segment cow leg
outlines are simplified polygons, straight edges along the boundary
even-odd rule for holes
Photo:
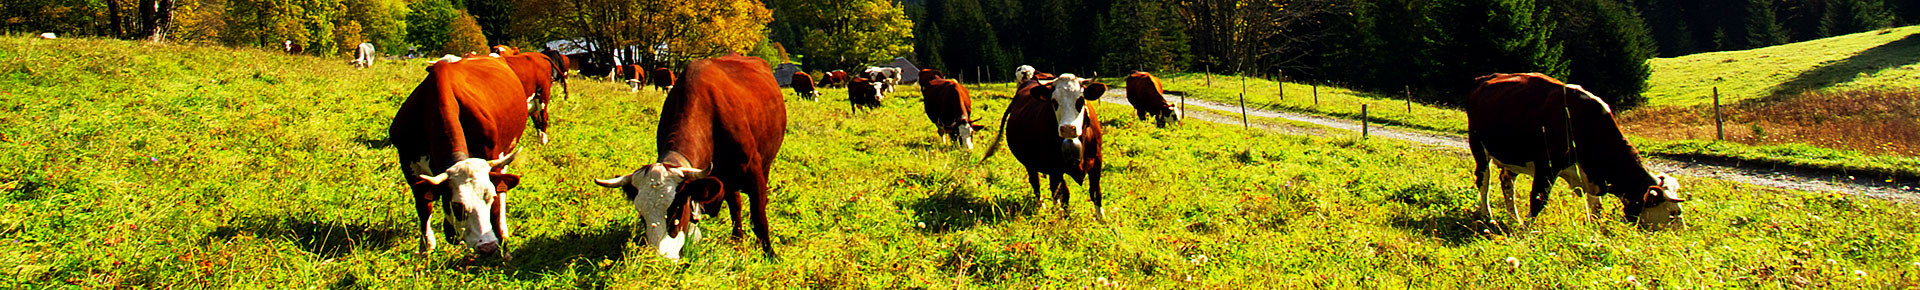
[[[1514,189],[1514,182],[1519,173],[1503,169],[1496,169],[1498,172],[1497,180],[1504,195],[1502,199],[1502,208],[1510,213],[1508,214],[1519,223],[1524,223],[1517,206],[1516,201],[1517,200]]]
[[[1136,109],[1136,115],[1138,120],[1145,120],[1147,116],[1148,115],[1146,111],[1141,109]]]
[[[419,231],[422,235],[420,242],[419,253],[423,254],[430,253],[434,250],[436,244],[436,240],[431,221],[432,207],[432,199],[419,197],[420,193],[416,192],[416,196],[414,200],[417,217],[416,222],[419,227]]]
[[[1027,171],[1027,180],[1034,193],[1036,204],[1036,209],[1044,209],[1047,203],[1041,196],[1042,192],[1040,191],[1039,174],[1033,171]]]
[[[1058,203],[1062,212],[1062,217],[1069,217],[1071,212],[1070,202],[1069,185],[1064,174],[1051,174],[1051,179],[1054,184],[1053,196],[1054,200]]]
[[[746,206],[739,192],[729,194],[726,201],[730,203],[727,207],[731,217],[731,221],[733,225],[733,239],[739,239],[746,236],[743,225],[742,211]],[[756,203],[756,206],[765,207]],[[755,226],[761,226],[757,224]]]
[[[751,210],[752,220],[754,227],[754,232],[767,256],[772,257],[778,257],[770,242],[770,228],[767,215],[768,200],[769,193],[767,177],[764,172],[754,172],[750,171],[749,174],[753,178],[754,186],[751,195],[753,202],[753,209]],[[738,217],[736,212],[736,222]]]
[[[1554,170],[1544,161],[1535,167],[1535,172],[1533,175],[1533,184],[1531,192],[1532,200],[1531,200],[1529,213],[1527,217],[1528,222],[1521,224],[1524,226],[1530,224],[1538,215],[1550,201],[1550,193],[1551,185],[1555,178]]]
[[[1470,137],[1469,144],[1469,148],[1474,158],[1475,167],[1473,174],[1475,177],[1474,183],[1479,197],[1480,207],[1479,215],[1484,219],[1491,220],[1491,207],[1488,199],[1490,182],[1493,182],[1487,176],[1492,168],[1491,167],[1489,154],[1474,140]]]
[[[1089,172],[1088,189],[1088,193],[1090,197],[1090,201],[1095,205],[1096,220],[1104,221],[1103,195],[1100,186],[1100,181],[1101,175],[1099,170],[1093,170],[1093,172]],[[1101,168],[1098,162],[1092,168]]]

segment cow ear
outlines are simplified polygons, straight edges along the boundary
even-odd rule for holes
[[[1090,82],[1084,87],[1083,94],[1083,99],[1092,101],[1093,100],[1097,100],[1102,97],[1107,90],[1106,84],[1097,82]]]
[[[521,181],[518,175],[502,173],[490,173],[490,178],[496,187],[496,192],[505,192],[516,187]]]
[[[721,194],[724,190],[723,184],[716,178],[709,177],[691,180],[683,184],[678,194],[690,197],[691,200],[695,202],[707,203],[719,201]]]

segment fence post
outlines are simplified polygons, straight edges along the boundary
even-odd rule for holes
[[[1245,105],[1246,83],[1245,78],[1247,77],[1244,75],[1240,75],[1240,81],[1242,90],[1239,97],[1239,101],[1242,112],[1243,122],[1243,128],[1250,128],[1250,123],[1247,116],[1247,109]]]
[[[1368,104],[1362,104],[1361,111],[1361,117],[1359,120],[1362,125],[1362,139],[1368,138],[1369,133],[1368,122],[1367,118]]]
[[[1315,109],[1317,109],[1319,104],[1317,88],[1317,83],[1314,83],[1310,84],[1312,87],[1312,91],[1313,105]]]
[[[1210,65],[1206,65],[1208,66],[1205,66],[1205,80],[1206,84],[1205,86],[1210,88],[1211,86],[1211,74]]]
[[[1276,89],[1278,92],[1279,101],[1283,103],[1286,101],[1286,97],[1284,89],[1285,85],[1285,81],[1280,77],[1282,71],[1276,70],[1276,74],[1274,76],[1274,80],[1276,83]]]
[[[1406,102],[1406,108],[1407,112],[1411,113],[1411,102],[1412,98],[1410,88],[1410,86],[1403,86],[1403,90],[1405,91],[1406,97],[1405,104]]]
[[[1714,114],[1716,123],[1717,141],[1724,141],[1724,129],[1723,124],[1724,122],[1721,110],[1720,98],[1717,91],[1717,87],[1713,87]]]

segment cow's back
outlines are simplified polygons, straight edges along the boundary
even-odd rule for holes
[[[1495,159],[1510,160],[1530,160],[1540,158],[1530,152],[1548,152],[1557,160],[1565,159],[1569,146],[1566,132],[1568,124],[1566,102],[1571,97],[1564,83],[1544,75],[1528,73],[1524,74],[1501,74],[1485,77],[1468,98],[1469,139],[1485,146]]]
[[[971,104],[970,94],[964,86],[952,80],[943,78],[937,78],[930,80],[922,79],[923,107],[931,122],[942,126],[967,121]]]
[[[1164,93],[1161,82],[1157,78],[1146,72],[1140,72],[1131,75],[1126,79],[1127,89],[1127,99],[1134,107],[1143,110],[1154,110],[1150,108],[1163,108],[1168,106],[1163,95]]]
[[[680,120],[688,122],[710,121],[714,164],[735,164],[747,161],[735,158],[758,158],[760,170],[768,170],[784,140],[787,118],[783,96],[778,84],[764,60],[738,55],[696,61],[690,65],[677,86],[670,91],[662,112],[661,132],[658,136],[663,155],[668,148],[679,145],[673,138],[678,134],[700,134],[696,132],[671,132],[669,120]],[[666,71],[660,68],[656,74]]]
[[[462,158],[496,158],[502,153],[510,152],[524,132],[527,119],[526,94],[512,69],[498,58],[471,58],[451,63],[441,62],[429,67],[429,74],[400,107],[389,130],[390,138],[404,164],[426,156],[435,171],[441,170]]]

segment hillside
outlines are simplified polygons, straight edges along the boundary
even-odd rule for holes
[[[1782,94],[1796,94],[1807,90],[1828,91],[1871,89],[1920,89],[1920,52],[1920,26],[1906,26],[1748,50],[1704,53],[1671,58],[1659,58],[1650,60],[1653,72],[1645,96],[1650,107],[1712,104],[1711,90],[1717,86],[1724,104]]]
[[[1106,220],[1094,220],[1082,185],[1074,185],[1069,217],[1056,206],[1038,207],[1017,162],[1007,153],[979,163],[980,153],[949,149],[928,127],[911,85],[877,111],[850,114],[841,89],[816,102],[788,98],[790,131],[772,174],[772,232],[781,260],[762,259],[752,238],[731,237],[729,217],[710,217],[702,226],[709,236],[678,263],[655,257],[635,240],[636,215],[618,192],[589,183],[649,163],[661,92],[628,93],[624,85],[576,78],[570,98],[556,100],[552,144],[529,144],[513,167],[524,182],[512,191],[510,261],[469,260],[459,247],[442,243],[442,251],[417,255],[411,210],[384,132],[395,107],[424,74],[421,61],[381,62],[369,70],[349,69],[344,60],[284,55],[261,50],[173,46],[91,39],[40,40],[8,34],[0,42],[0,148],[0,270],[0,288],[803,288],[1075,288],[1106,285],[1130,288],[1390,288],[1627,287],[1746,288],[1892,288],[1920,286],[1920,207],[1838,194],[1779,191],[1709,179],[1682,177],[1691,228],[1647,233],[1618,221],[1619,202],[1608,197],[1604,222],[1584,221],[1581,200],[1560,185],[1534,233],[1515,233],[1473,220],[1476,203],[1468,161],[1454,153],[1384,139],[1310,138],[1196,122],[1159,130],[1111,104],[1096,107],[1106,127]],[[978,114],[994,127],[1008,100],[980,97]]]

